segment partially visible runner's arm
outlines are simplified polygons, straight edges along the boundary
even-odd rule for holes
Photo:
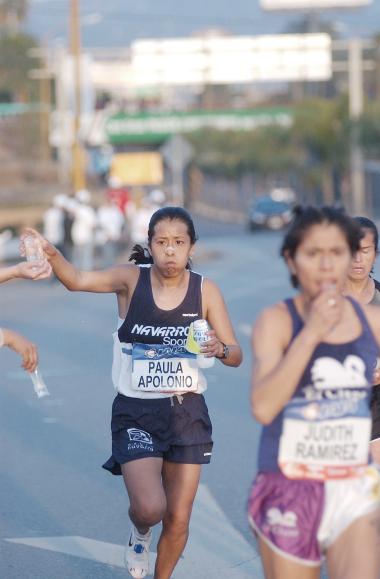
[[[38,363],[38,351],[36,345],[20,334],[7,328],[0,328],[0,346],[8,346],[22,357],[22,365],[25,370],[30,372],[34,371]]]

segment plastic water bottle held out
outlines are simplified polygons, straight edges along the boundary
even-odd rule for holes
[[[209,329],[209,326],[206,320],[201,319],[193,321],[193,335],[195,340],[199,346],[203,346],[210,339],[207,333]],[[197,353],[197,361],[200,368],[209,368],[213,366],[215,362],[215,357],[207,357],[202,353]]]
[[[43,259],[43,251],[41,245],[39,241],[34,235],[29,235],[25,237],[24,241],[25,253],[27,261],[37,261]]]
[[[35,393],[37,394],[38,398],[41,398],[50,394],[38,367],[34,370],[35,371],[30,373],[31,378],[33,383]]]

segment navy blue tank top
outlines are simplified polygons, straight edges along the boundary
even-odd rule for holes
[[[129,343],[158,344],[181,346],[185,345],[190,323],[195,320],[202,318],[202,275],[190,271],[188,289],[182,303],[172,310],[162,310],[155,304],[151,284],[151,267],[140,267],[139,279],[132,297],[127,315],[118,332],[120,342]]]
[[[379,347],[360,305],[353,298],[348,298],[352,305],[360,321],[362,330],[360,336],[356,339],[347,343],[335,344],[321,342],[315,349],[305,369],[292,398],[283,409],[270,424],[263,427],[259,446],[258,471],[279,471],[279,461],[280,439],[283,431],[284,415],[298,401],[301,408],[305,409],[309,403],[308,407],[318,413],[324,402],[336,401],[337,419],[342,408],[350,405],[350,415],[361,414],[368,412],[369,417],[369,405],[373,373],[379,353]],[[293,299],[289,299],[285,302],[292,320],[293,330],[290,345],[303,327],[304,323],[297,310]]]

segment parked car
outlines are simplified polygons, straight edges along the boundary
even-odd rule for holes
[[[289,203],[282,201],[277,201],[268,196],[264,196],[256,199],[249,209],[248,218],[248,228],[252,231],[256,229],[263,228],[274,230],[279,230],[286,226],[290,221],[292,217],[292,211],[291,206]]]

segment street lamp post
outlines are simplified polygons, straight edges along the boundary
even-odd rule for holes
[[[359,119],[363,112],[363,77],[362,54],[362,45],[360,39],[352,39],[349,44],[349,105],[350,119],[355,122]],[[351,136],[351,178],[352,210],[354,214],[359,215],[365,213],[366,209],[365,190],[364,169],[363,154],[359,143],[357,127],[353,126]]]
[[[80,31],[79,10],[79,0],[71,0],[70,9],[70,45],[74,71],[74,118],[72,156],[72,180],[74,191],[85,188],[84,157],[80,139],[81,103],[81,69],[80,65],[81,47]]]
[[[50,159],[50,151],[49,138],[50,124],[51,102],[51,85],[52,73],[48,68],[42,69],[32,69],[29,73],[29,78],[39,81],[39,101],[40,105],[39,118],[40,142],[41,158],[46,161],[46,160]]]

